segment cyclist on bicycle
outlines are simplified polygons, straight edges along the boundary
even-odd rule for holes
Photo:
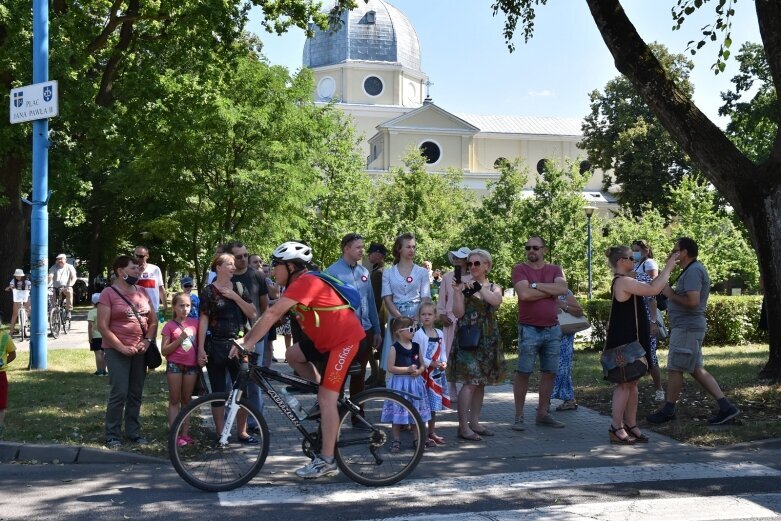
[[[16,269],[11,280],[5,290],[5,291],[18,290],[23,291],[31,289],[31,283],[22,269]],[[14,328],[18,317],[19,303],[14,300],[9,331],[9,334],[13,335]],[[24,304],[28,317],[30,316],[30,304],[29,293],[28,298]]]
[[[314,275],[308,274],[312,259],[311,249],[304,244],[292,241],[283,243],[273,253],[271,258],[272,274],[277,284],[286,288],[280,299],[264,313],[262,317],[243,338],[243,347],[252,352],[256,343],[290,310],[305,336],[286,350],[286,360],[303,377],[319,383],[318,401],[321,414],[322,450],[310,463],[296,471],[297,476],[307,479],[338,474],[334,453],[339,423],[337,401],[351,363],[365,334],[363,327],[353,311],[330,285]],[[320,375],[313,364],[326,360],[324,375]],[[230,357],[237,356],[236,349],[232,348]]]

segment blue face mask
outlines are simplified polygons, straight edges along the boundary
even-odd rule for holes
[[[632,252],[633,261],[638,262],[642,259],[642,253],[640,252]]]

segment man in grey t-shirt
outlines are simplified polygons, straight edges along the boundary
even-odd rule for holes
[[[722,424],[736,417],[741,412],[724,395],[714,377],[705,369],[702,354],[702,344],[707,328],[705,313],[711,282],[705,266],[697,260],[698,247],[695,241],[686,237],[677,240],[674,251],[679,253],[678,263],[682,270],[674,283],[674,290],[669,284],[661,291],[668,299],[668,312],[671,329],[669,340],[668,365],[668,384],[666,396],[666,402],[662,408],[647,416],[647,420],[652,423],[663,423],[675,418],[675,406],[683,385],[683,373],[689,373],[717,402],[720,410],[709,420],[710,424]]]

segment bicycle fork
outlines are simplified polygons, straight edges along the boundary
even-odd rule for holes
[[[239,410],[238,402],[240,401],[243,392],[239,389],[233,389],[230,394],[225,406],[226,408],[226,413],[225,422],[219,440],[219,444],[222,446],[227,446],[231,431]]]

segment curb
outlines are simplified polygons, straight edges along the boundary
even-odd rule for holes
[[[89,447],[64,445],[29,444],[20,442],[0,442],[0,462],[29,462],[63,464],[125,464],[129,463],[142,464],[158,464],[165,463],[169,460],[130,452],[114,451]]]

